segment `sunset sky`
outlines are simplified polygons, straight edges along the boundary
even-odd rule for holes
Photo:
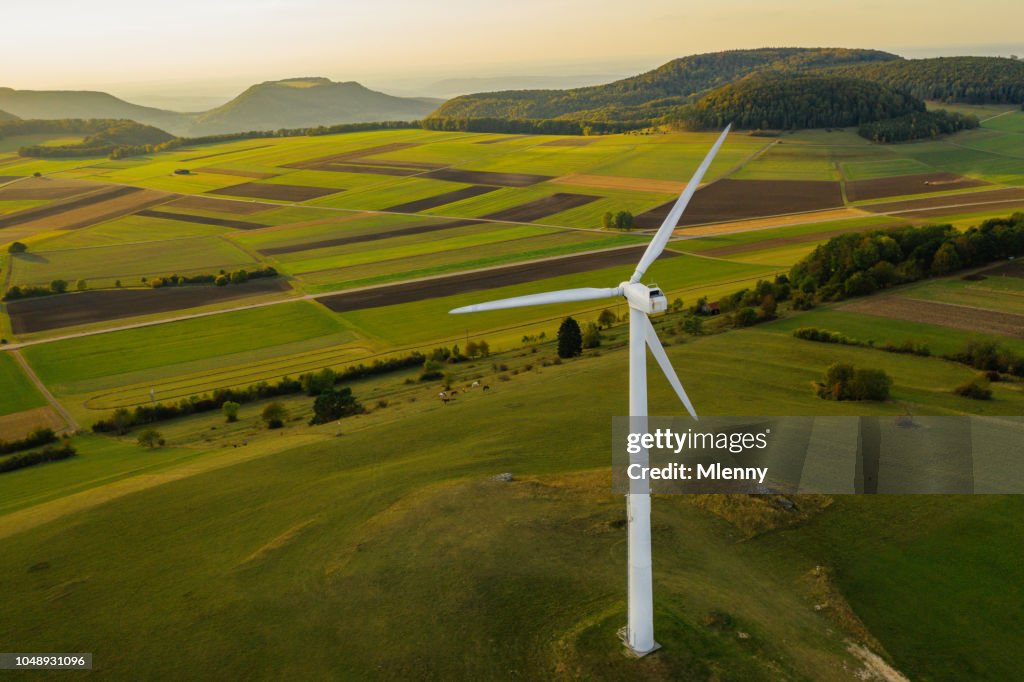
[[[968,4],[943,0],[839,2],[828,0],[776,0],[770,3],[739,0],[693,3],[682,0],[645,0],[605,2],[598,0],[518,0],[513,3],[482,3],[477,0],[383,0],[353,2],[321,0],[177,0],[173,2],[40,0],[4,4],[0,50],[0,86],[33,89],[62,88],[103,88],[116,94],[164,84],[210,90],[233,89],[255,81],[302,75],[318,75],[382,86],[449,77],[557,73],[634,73],[678,56],[723,49],[768,46],[837,46],[885,49],[907,55],[1024,53],[1024,3],[1019,0],[977,0]]]

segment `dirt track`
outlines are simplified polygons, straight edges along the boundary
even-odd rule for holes
[[[895,296],[872,296],[841,306],[841,310],[861,313],[920,323],[931,324],[982,333],[986,333],[1021,339],[1024,338],[1024,315],[1012,314],[998,311]]]
[[[208,191],[207,194],[213,194],[285,201],[300,202],[345,191],[339,188],[327,188],[296,185],[250,182]]]
[[[340,293],[317,298],[319,302],[335,312],[344,312],[411,302],[469,292],[496,288],[564,275],[617,266],[634,266],[647,246],[640,246],[561,257],[527,263],[522,263],[479,271],[459,273],[450,276],[378,287],[371,289]],[[679,255],[667,250],[661,258],[670,258]],[[623,270],[623,277],[628,276],[628,272]]]
[[[225,219],[158,210],[146,209],[135,213],[139,216],[171,220],[200,224],[218,226],[244,230],[249,229],[257,229],[269,226],[265,224],[245,221]]]
[[[136,316],[184,309],[289,289],[287,281],[280,278],[254,280],[245,284],[224,286],[196,285],[148,289],[98,290],[21,300],[7,303],[13,333],[22,334]]]
[[[843,206],[840,183],[829,181],[763,180],[738,180],[724,179],[703,187],[697,191],[679,223],[680,227],[818,210]],[[637,228],[658,228],[676,200],[672,200],[636,217]]]
[[[856,181],[847,181],[846,186],[847,198],[851,202],[891,197],[984,186],[990,183],[947,172],[932,173],[887,177]]]
[[[382,210],[404,213],[414,213],[495,191],[497,188],[491,186],[474,185],[461,189],[389,207]]]

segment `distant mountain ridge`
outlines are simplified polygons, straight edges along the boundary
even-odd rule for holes
[[[20,118],[3,110],[0,110],[0,121],[6,121],[17,120]]]
[[[252,86],[228,103],[197,116],[192,126],[203,134],[214,134],[247,130],[272,130],[280,128],[296,128],[345,123],[392,120],[416,120],[430,113],[441,101],[429,98],[397,97],[372,90],[354,81],[337,82],[318,78],[293,78],[277,81],[269,81]]]
[[[157,127],[177,135],[205,135],[253,130],[312,127],[333,124],[422,118],[439,106],[441,99],[396,97],[371,90],[355,82],[333,82],[326,78],[315,77],[269,81],[252,86],[228,103],[205,112],[178,112],[132,104],[107,93],[92,91],[40,91],[0,88],[0,109],[22,119],[126,119]]]

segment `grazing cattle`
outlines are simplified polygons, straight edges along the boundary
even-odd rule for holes
[[[484,385],[482,390],[485,391],[485,392],[490,390],[490,386],[488,385]]]
[[[478,381],[474,381],[471,386],[471,388],[475,388],[480,386],[480,382]]]
[[[455,399],[448,393],[443,391],[439,395],[440,398],[446,406],[450,401]]]

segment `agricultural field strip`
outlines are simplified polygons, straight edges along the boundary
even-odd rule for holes
[[[906,296],[891,295],[871,297],[874,300],[860,300],[842,305],[839,309],[886,318],[892,318],[1004,336],[1020,339],[1024,339],[1024,315],[1011,314],[1003,311],[952,303],[945,303]]]
[[[144,190],[131,185],[118,185],[114,188],[101,186],[94,191],[84,195],[78,195],[62,201],[54,202],[43,206],[26,209],[0,218],[0,228],[27,222],[33,222],[40,219],[52,217],[61,213],[82,208]]]
[[[12,354],[14,358],[29,379],[43,396],[49,404],[60,416],[65,422],[67,431],[73,433],[81,429],[80,425],[56,398],[39,378],[31,366],[22,355],[19,350],[13,350]]]
[[[171,323],[185,320],[201,318],[233,312],[260,308],[305,300],[315,300],[337,294],[339,292],[322,292],[313,294],[304,294],[295,297],[245,304],[222,309],[182,314],[156,320],[149,320],[100,329],[92,329],[39,339],[33,339],[14,342],[0,348],[0,350],[14,350],[27,347],[61,341]],[[600,252],[639,248],[634,244],[580,253],[569,256],[560,255],[537,259],[515,265],[522,266],[531,263],[538,263],[570,257],[578,257]],[[401,283],[405,285],[453,277],[450,272],[411,280]],[[346,295],[380,289],[394,284],[378,284],[346,290]],[[459,276],[490,271],[495,269],[509,267],[507,263],[458,273]],[[698,258],[700,254],[686,254]]]

